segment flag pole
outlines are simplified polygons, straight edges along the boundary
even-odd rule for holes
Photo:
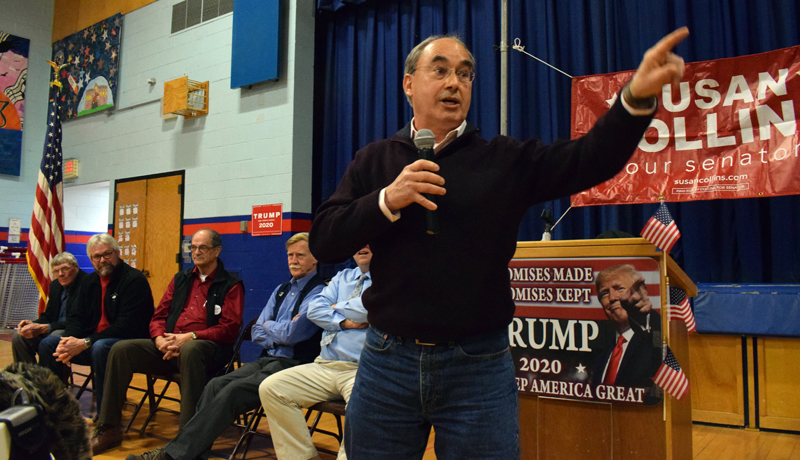
[[[54,256],[64,251],[63,182],[63,171],[61,142],[62,134],[58,103],[59,93],[62,87],[58,74],[67,64],[58,64],[48,60],[53,70],[53,78],[50,84],[50,93],[48,111],[47,133],[45,137],[43,153],[38,174],[37,185],[30,226],[26,256],[29,270],[39,292],[39,314],[44,311],[49,294],[51,280],[50,262]]]

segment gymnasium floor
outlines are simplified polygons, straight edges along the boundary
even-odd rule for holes
[[[701,425],[693,425],[693,460],[800,460],[800,435]],[[128,454],[137,454],[165,444],[177,434],[177,416],[159,412],[149,426],[145,434],[141,435],[133,431],[140,428],[146,417],[148,406],[147,402],[136,418],[129,433],[125,434],[122,446],[93,457],[98,460],[124,459]],[[231,427],[214,443],[211,458],[228,458],[240,435],[239,428]],[[276,459],[271,442],[267,439],[255,437],[247,454],[247,460]],[[2,331],[0,335],[0,365],[4,366],[12,362],[10,332]],[[337,450],[339,445],[333,437],[315,433],[313,440],[318,447]],[[85,392],[80,401],[84,415],[91,416],[96,412],[91,393]],[[320,423],[320,427],[333,431],[337,429],[332,415],[325,414]],[[434,460],[433,443],[435,437],[431,436],[426,453],[422,460]],[[133,385],[142,388],[146,386],[143,375],[135,374]],[[138,402],[141,396],[140,392],[129,391],[129,400]],[[123,418],[126,424],[132,412],[127,406]],[[168,394],[178,397],[178,389],[170,387]],[[164,406],[177,409],[177,403],[165,401]],[[333,460],[334,456],[320,453],[322,460]],[[259,430],[268,434],[268,427],[265,421]],[[81,366],[75,366],[79,372],[88,368]]]

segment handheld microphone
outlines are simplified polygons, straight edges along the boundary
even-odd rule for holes
[[[414,140],[415,145],[418,149],[419,158],[425,160],[434,161],[434,154],[433,147],[435,143],[435,137],[431,130],[423,129],[416,133]],[[426,210],[426,225],[428,234],[435,234],[439,233],[439,225],[438,210]],[[428,194],[424,194],[425,198],[435,202],[434,196]]]

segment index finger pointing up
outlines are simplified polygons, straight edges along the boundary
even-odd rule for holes
[[[652,49],[660,54],[665,54],[669,52],[690,34],[688,27],[684,26],[663,37],[659,42],[654,45]]]

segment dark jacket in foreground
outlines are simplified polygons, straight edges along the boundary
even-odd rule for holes
[[[441,231],[438,235],[427,235],[424,208],[415,203],[401,211],[401,218],[392,224],[382,213],[378,203],[379,192],[396,178],[405,166],[419,159],[407,126],[390,139],[373,143],[356,153],[335,193],[318,209],[310,233],[311,251],[320,262],[342,262],[368,243],[374,255],[370,268],[373,284],[362,297],[371,325],[390,333],[427,341],[449,341],[506,330],[514,312],[507,266],[515,251],[519,224],[530,205],[577,193],[611,178],[621,170],[636,148],[652,117],[634,117],[618,102],[600,119],[586,136],[575,140],[547,145],[535,139],[522,142],[500,135],[489,141],[482,139],[474,127],[468,126],[464,134],[442,149],[434,158],[445,181],[446,194],[437,198]]]
[[[56,279],[50,285],[48,300],[45,310],[40,317],[32,322],[42,324],[49,324],[51,331],[66,328],[66,321],[59,321],[59,316],[61,304],[61,298],[64,288]],[[68,291],[67,305],[66,310],[68,315],[71,310],[73,310],[80,291],[80,286],[84,279],[88,277],[88,274],[82,270],[78,269],[78,272]]]
[[[94,332],[101,318],[101,294],[102,290],[99,274],[95,272],[89,275],[82,284],[76,307],[68,313],[65,337],[89,338],[93,342],[106,338],[149,338],[149,323],[154,311],[154,304],[150,286],[143,274],[120,260],[112,275],[112,279],[107,286],[105,300],[106,315],[110,326],[99,333]]]

